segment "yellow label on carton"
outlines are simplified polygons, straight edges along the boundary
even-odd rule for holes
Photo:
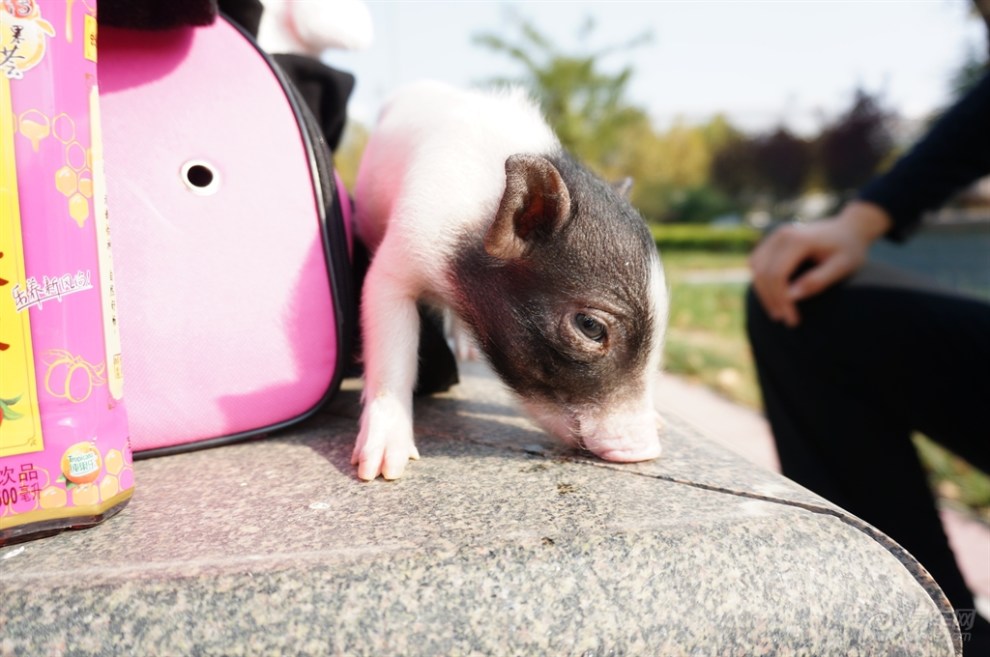
[[[23,285],[26,279],[14,150],[14,124],[9,80],[0,74],[0,457],[40,451],[44,449],[38,400],[29,313],[26,309],[18,311],[11,290],[14,285]]]
[[[97,21],[95,17],[88,14],[84,15],[84,40],[83,45],[85,58],[90,61],[97,62]]]

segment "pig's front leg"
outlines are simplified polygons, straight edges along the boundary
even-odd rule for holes
[[[414,443],[412,413],[412,397],[416,376],[420,324],[416,303],[416,294],[409,280],[409,272],[401,269],[404,261],[408,267],[408,259],[389,247],[386,240],[377,253],[366,278],[362,302],[362,321],[365,379],[360,430],[352,456],[352,464],[358,465],[357,476],[363,480],[373,480],[380,474],[386,479],[396,479],[402,475],[409,459],[418,459],[419,455]]]

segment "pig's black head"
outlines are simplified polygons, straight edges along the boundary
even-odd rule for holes
[[[667,306],[666,289],[655,244],[641,217],[618,192],[563,153],[548,155],[513,155],[505,162],[506,184],[500,204],[482,240],[476,235],[466,236],[452,264],[452,283],[458,294],[456,312],[472,327],[480,347],[502,379],[516,392],[533,418],[551,433],[610,460],[635,461],[660,455],[651,389],[660,358]]]

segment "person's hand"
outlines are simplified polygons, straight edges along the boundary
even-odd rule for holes
[[[857,270],[865,261],[870,244],[889,230],[892,225],[889,215],[878,206],[864,201],[853,201],[845,206],[839,215],[806,225],[789,225],[774,231],[750,255],[754,291],[770,317],[792,328],[801,322],[796,303],[817,294]],[[806,263],[811,266],[792,281],[797,268]]]

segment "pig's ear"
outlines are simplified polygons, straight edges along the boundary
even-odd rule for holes
[[[624,199],[629,200],[634,181],[632,177],[626,177],[620,180],[612,182],[611,186],[618,195]]]
[[[486,252],[493,257],[507,260],[522,257],[533,239],[552,235],[566,223],[570,214],[570,195],[558,171],[551,162],[541,156],[518,154],[509,157],[505,162],[506,180],[505,190],[494,220],[485,237],[484,244]]]

